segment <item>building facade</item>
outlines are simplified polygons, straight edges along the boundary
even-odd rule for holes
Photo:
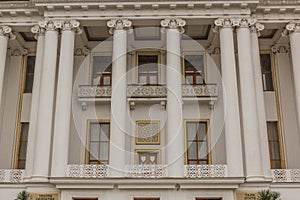
[[[205,1],[131,0],[127,1],[32,0],[28,1],[0,1],[0,193],[0,200],[15,199],[19,192],[28,191],[31,199],[76,200],[107,200],[111,199],[130,200],[236,200],[255,199],[259,191],[268,189],[281,193],[282,200],[298,200],[300,194],[300,2],[296,0],[235,0],[225,1],[217,0]]]

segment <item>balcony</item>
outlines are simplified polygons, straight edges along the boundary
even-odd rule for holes
[[[167,96],[167,87],[164,85],[146,85],[132,84],[127,86],[127,97],[131,109],[134,109],[137,102],[148,102],[153,103],[157,102],[161,104],[163,109],[165,108]],[[213,108],[214,103],[218,97],[218,88],[216,84],[208,84],[204,85],[182,85],[182,95],[183,101],[195,101],[208,102],[209,108]],[[82,103],[82,107],[84,111],[86,108],[87,102],[109,102],[110,100],[112,91],[111,86],[98,86],[84,85],[80,85],[78,89],[78,100]]]
[[[273,182],[286,183],[300,183],[300,169],[273,169],[272,171],[271,169],[273,180]]]
[[[127,171],[126,177],[135,178],[158,178],[167,177],[167,166],[165,165],[130,165],[126,166],[126,173]]]
[[[184,176],[187,178],[218,178],[227,177],[227,165],[185,165],[185,167]]]
[[[0,169],[0,183],[20,183],[23,181],[24,173],[25,175],[25,170],[13,169]]]

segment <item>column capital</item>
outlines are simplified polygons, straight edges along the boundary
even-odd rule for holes
[[[257,21],[256,19],[250,18],[235,18],[237,19],[233,19],[234,23],[235,26],[239,28],[249,28],[255,25]]]
[[[112,34],[113,34],[114,30],[121,30],[130,28],[132,25],[132,21],[131,21],[127,19],[112,19],[108,21],[107,20],[107,25],[109,29],[109,33]]]
[[[38,36],[44,36],[45,32],[46,29],[37,24],[38,25],[36,25],[31,28],[31,32],[33,33],[36,40],[38,39]]]
[[[280,44],[280,46],[278,43],[277,45],[273,45],[271,48],[271,50],[273,54],[282,53],[290,53],[290,49],[291,50],[289,45]]]
[[[250,27],[250,29],[252,33],[256,33],[258,36],[259,38],[260,34],[260,33],[263,29],[264,31],[265,26],[262,24],[258,22],[255,23],[255,24]]]
[[[162,20],[161,21],[161,26],[164,28],[175,29],[179,29],[181,33],[184,33],[184,26],[186,25],[186,21],[180,18],[170,18]]]
[[[290,22],[292,23],[288,23],[286,26],[284,32],[283,30],[283,35],[286,36],[290,33],[294,33],[295,32],[300,33],[300,22]]]
[[[5,36],[9,38],[10,39],[15,39],[16,37],[12,32],[12,28],[8,26],[4,25],[0,25],[0,36]]]
[[[75,31],[75,33],[80,34],[82,33],[82,29],[80,27],[80,22],[76,20],[72,20],[68,21],[63,21],[62,24],[62,31]]]
[[[215,24],[214,30],[217,31],[217,28],[221,27],[222,28],[231,28],[235,26],[234,21],[232,19],[228,18],[218,18],[220,19],[216,19],[214,22],[214,26]]]
[[[63,21],[55,21],[49,20],[51,21],[40,21],[38,22],[38,26],[39,26],[44,29],[48,31],[58,31],[63,28]]]
[[[257,20],[252,18],[218,18],[220,19],[216,19],[214,23],[215,27],[214,30],[216,31],[218,27],[225,28],[234,28],[232,27],[248,28],[254,26],[256,24]],[[261,26],[260,26],[257,28],[261,28]]]

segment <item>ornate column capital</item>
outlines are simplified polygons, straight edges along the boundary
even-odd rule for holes
[[[249,28],[255,25],[257,21],[256,19],[250,18],[235,18],[237,19],[233,19],[234,23],[234,27],[235,26],[239,28]]]
[[[273,54],[282,53],[290,53],[290,47],[289,45],[281,44],[276,44],[278,45],[273,45],[271,48],[271,50]]]
[[[214,26],[215,24],[214,30],[217,31],[217,28],[221,27],[222,28],[231,28],[235,26],[234,22],[232,19],[226,18],[218,18],[220,19],[216,19],[214,22]]]
[[[293,32],[300,33],[300,22],[296,22],[298,23],[288,23],[285,28],[285,29],[282,33],[283,36],[286,36],[290,34],[291,33],[295,33]]]
[[[38,24],[40,27],[48,31],[58,31],[63,28],[63,21],[55,21],[49,20],[51,21],[39,21]]]
[[[12,28],[8,26],[4,25],[0,25],[0,36],[5,36],[9,38],[10,39],[15,39],[16,37],[12,32]]]
[[[258,22],[255,23],[255,24],[250,27],[251,32],[253,33],[257,33],[258,37],[260,36],[260,32],[263,30],[264,30],[265,26],[262,24]]]
[[[44,36],[45,32],[45,28],[44,28],[37,24],[38,25],[36,25],[31,28],[31,32],[33,33],[36,40],[38,39],[38,36]]]
[[[129,29],[132,25],[132,21],[131,21],[127,19],[112,19],[108,21],[107,20],[107,25],[109,29],[109,33],[112,34],[113,34],[114,30],[118,30]]]
[[[184,33],[184,26],[186,25],[186,21],[180,18],[171,18],[167,19],[161,20],[161,26],[164,28],[175,29],[179,29],[181,33]]]
[[[65,21],[61,23],[63,23],[62,26],[62,31],[68,30],[71,31],[75,31],[75,33],[80,34],[82,33],[82,29],[80,27],[80,22],[79,22],[75,20],[71,20],[69,21]]]

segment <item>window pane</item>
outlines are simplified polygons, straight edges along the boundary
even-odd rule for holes
[[[190,141],[188,144],[188,159],[197,159],[197,147],[195,142],[191,143]]]
[[[100,74],[106,71],[107,72],[111,72],[111,66],[112,60],[111,56],[93,56],[93,74]]]
[[[271,159],[280,159],[280,154],[279,143],[277,142],[270,142],[270,147]]]
[[[196,77],[196,84],[203,84],[204,83],[203,79],[204,80],[202,76],[198,75]]]
[[[93,85],[100,85],[100,76],[93,76]]]
[[[150,76],[150,84],[157,84],[157,76]]]
[[[29,73],[33,74],[34,72],[35,62],[35,58],[37,57],[33,56],[28,56],[27,59],[27,70],[26,68],[27,73]]]
[[[101,134],[100,139],[102,142],[105,141],[109,141],[109,124],[101,124]]]
[[[196,126],[197,123],[190,122],[188,123],[187,124],[188,139],[189,141],[194,140],[196,139],[196,137],[195,139],[197,131]]]
[[[110,79],[110,76],[104,76],[103,79],[103,85],[108,86],[111,84],[110,81],[111,77]]]
[[[185,70],[188,71],[192,71],[199,72],[203,74],[204,72],[204,66],[203,55],[186,55],[185,58]]]
[[[26,165],[25,161],[19,161],[19,163],[18,168],[21,169],[25,169],[25,163]]]
[[[186,84],[193,84],[193,76],[187,75],[186,76]]]
[[[206,123],[199,123],[197,129],[198,127],[198,140],[206,140],[207,133],[206,132]]]
[[[108,153],[109,147],[108,143],[104,142],[103,141],[100,145],[100,160],[108,160]]]
[[[281,169],[281,162],[279,161],[272,161],[272,167],[271,165],[272,169]]]
[[[263,72],[270,71],[271,71],[271,59],[270,54],[262,54],[260,55],[261,59],[262,70]]]
[[[262,75],[263,81],[263,89],[266,91],[273,91],[274,89],[273,90],[273,85],[272,74],[270,73],[266,73]]]
[[[27,144],[27,142],[21,142],[20,145],[19,155],[19,159],[25,160],[26,158]]]
[[[92,123],[90,126],[91,128],[90,141],[99,141],[99,140],[100,124],[96,123]]]
[[[24,93],[30,93],[32,92],[33,82],[33,78],[34,80],[33,74],[29,75],[28,74],[26,75],[25,86]]]
[[[198,145],[198,159],[207,159],[207,147],[206,142],[199,142]]]
[[[22,123],[21,126],[21,140],[23,141],[28,139],[28,133],[29,127],[29,123]]]
[[[151,66],[152,70],[154,69],[154,71],[156,66],[156,71],[157,71],[158,55],[138,55],[138,65],[140,66],[144,65]],[[151,64],[153,65],[150,65]]]
[[[147,82],[147,80],[146,76],[139,76],[139,83],[144,84],[148,83]]]
[[[269,140],[276,140],[276,142],[279,138],[278,137],[277,125],[277,122],[268,122],[267,125],[267,127],[269,135]]]
[[[90,144],[90,160],[99,160],[99,143],[93,142]]]

